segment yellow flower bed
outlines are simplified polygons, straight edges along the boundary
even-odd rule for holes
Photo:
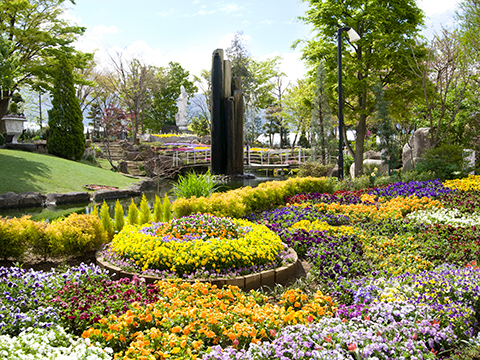
[[[288,205],[290,206],[307,207],[311,206],[318,211],[331,215],[346,215],[352,222],[362,221],[360,222],[373,221],[385,219],[401,219],[411,212],[419,210],[436,208],[443,208],[443,205],[437,200],[433,200],[427,197],[419,198],[415,196],[408,197],[398,197],[387,200],[383,198],[379,198],[377,203],[363,204],[348,204],[330,203],[332,204],[323,203],[315,204],[303,203]]]
[[[451,180],[446,180],[444,184],[445,187],[452,189],[457,189],[462,191],[475,190],[480,190],[480,175],[469,175],[467,178]]]
[[[290,227],[289,230],[293,230],[302,229],[306,231],[321,231],[326,233],[331,236],[338,235],[354,235],[354,228],[350,226],[333,226],[324,221],[317,220],[313,221],[307,220],[302,220],[297,222]]]
[[[82,336],[102,346],[114,349],[116,359],[197,359],[212,345],[243,347],[249,344],[272,340],[280,329],[286,325],[305,324],[326,316],[331,316],[336,312],[336,307],[331,298],[318,291],[310,301],[300,290],[289,290],[283,295],[282,306],[268,303],[266,297],[257,292],[243,293],[237,286],[220,289],[208,283],[185,283],[177,281],[160,281],[156,285],[160,290],[161,301],[143,306],[135,302],[126,313],[118,317],[111,315],[102,319],[91,328],[85,331]]]
[[[222,218],[207,214],[198,214],[151,226],[140,227],[133,225],[126,226],[112,241],[112,250],[126,259],[133,259],[143,270],[150,269],[167,270],[175,272],[180,275],[193,273],[196,269],[203,268],[210,270],[235,269],[271,263],[275,261],[284,248],[280,237],[263,225],[256,224],[246,220],[238,219]]]

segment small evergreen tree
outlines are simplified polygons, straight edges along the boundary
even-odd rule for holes
[[[114,230],[113,224],[112,220],[110,216],[109,206],[104,200],[100,210],[100,218],[104,229],[107,233],[108,234],[108,238],[111,239],[113,238]]]
[[[167,196],[167,194],[166,193],[163,202],[163,220],[161,221],[168,222],[173,218],[171,209],[171,205],[170,201]]]
[[[142,198],[140,204],[140,211],[138,219],[138,224],[141,225],[145,224],[150,222],[150,216],[151,216],[149,207],[148,206],[148,202],[146,197],[143,193]]]
[[[128,216],[127,214],[128,222],[129,224],[134,225],[138,223],[139,213],[138,207],[137,207],[132,198],[131,201],[131,203],[128,210]]]
[[[123,228],[125,224],[124,215],[124,211],[123,207],[120,203],[118,199],[116,201],[114,210],[115,210],[114,216],[115,218],[115,230],[118,232],[120,232]]]
[[[161,199],[157,196],[159,195],[155,195],[154,211],[153,218],[155,222],[162,222],[163,220],[163,208]]]
[[[50,153],[57,156],[72,160],[80,160],[83,156],[85,148],[85,142],[83,121],[83,117],[78,98],[76,97],[72,67],[65,55],[60,55],[55,69],[54,78],[54,85],[52,93],[52,109],[48,111],[49,119],[49,137],[47,143],[47,148]]]

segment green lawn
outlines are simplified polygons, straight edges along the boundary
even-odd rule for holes
[[[139,180],[130,178],[118,173],[95,166],[68,160],[52,156],[13,150],[0,149],[0,194],[11,191],[18,193],[30,191],[34,191],[46,194],[49,193],[65,193],[75,191],[87,191],[83,186],[87,184],[95,184],[113,186],[121,188],[126,188]]]

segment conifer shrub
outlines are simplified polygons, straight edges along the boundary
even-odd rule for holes
[[[138,217],[138,224],[141,225],[145,224],[150,222],[150,219],[151,215],[146,196],[143,193],[140,204],[140,209]]]
[[[72,160],[78,160],[82,159],[85,148],[85,141],[83,119],[80,103],[76,95],[74,84],[73,68],[64,54],[58,56],[58,62],[54,70],[54,81],[52,95],[52,109],[48,111],[49,121],[49,136],[47,142],[48,153],[64,158]]]
[[[104,200],[101,207],[100,212],[100,216],[101,222],[103,227],[106,232],[109,239],[112,239],[114,234],[114,228],[110,213],[109,205],[107,204],[105,200]]]
[[[115,204],[114,213],[114,219],[115,217],[114,224],[116,232],[120,232],[123,228],[125,224],[124,211],[123,207],[120,203],[118,199],[117,199]]]
[[[134,202],[133,197],[131,200],[131,203],[128,209],[127,220],[129,225],[134,225],[138,223],[139,213],[139,212],[138,208]]]

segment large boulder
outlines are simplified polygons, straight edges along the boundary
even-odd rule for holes
[[[141,195],[141,191],[137,189],[126,189],[110,190],[104,189],[106,190],[99,190],[94,192],[93,195],[93,201],[98,202],[105,199],[114,199],[132,197],[140,196]]]
[[[413,133],[408,142],[404,145],[403,150],[402,156],[403,168],[403,172],[413,170],[418,162],[425,153],[427,151],[431,148],[430,133],[430,128],[419,128]]]
[[[364,172],[367,167],[376,167],[378,170],[376,175],[380,176],[388,175],[388,164],[384,164],[382,160],[376,159],[370,159],[364,159],[363,163],[364,170]],[[350,168],[350,175],[352,179],[355,178],[355,164],[353,163]]]
[[[0,208],[14,208],[29,207],[42,206],[46,200],[46,196],[40,193],[35,192],[31,191],[32,192],[28,192],[17,194],[13,192],[8,192],[4,194],[0,195]]]
[[[47,195],[47,202],[50,203],[54,203],[57,205],[61,204],[80,203],[86,203],[90,202],[90,194],[87,192],[69,192],[71,193],[66,193],[62,194],[58,193],[51,193]]]

